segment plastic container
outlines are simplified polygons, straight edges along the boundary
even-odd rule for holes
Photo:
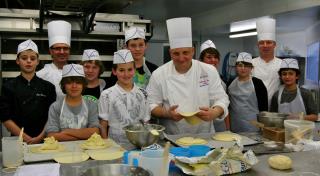
[[[301,139],[307,139],[312,140],[313,138],[313,132],[315,127],[315,123],[310,121],[302,120],[286,120],[284,121],[285,131],[285,143],[291,143],[295,144]]]
[[[192,145],[190,146],[189,147],[190,153],[190,157],[196,157],[205,156],[207,152],[211,151],[210,150],[210,147],[205,145]]]

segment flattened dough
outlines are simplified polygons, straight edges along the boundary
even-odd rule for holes
[[[197,145],[206,144],[209,142],[206,140],[201,138],[187,137],[183,137],[181,138],[180,138],[177,140],[176,141],[177,144],[186,146],[193,145]]]
[[[59,154],[53,157],[54,160],[59,163],[76,163],[88,160],[89,158],[89,156],[85,153],[81,152],[77,152],[73,153],[74,152],[67,152],[69,153]]]
[[[197,111],[193,112],[179,112],[180,115],[185,117],[189,117],[193,116],[199,112],[200,111]]]
[[[212,137],[212,139],[219,141],[223,141],[227,142],[234,141],[238,139],[240,140],[241,138],[241,136],[235,133],[229,132],[218,132],[220,133],[215,133]]]
[[[54,153],[66,151],[66,149],[64,145],[59,144],[58,147],[59,148],[53,149],[44,149],[40,148],[43,146],[39,146],[31,147],[29,149],[29,151],[33,153]]]
[[[88,154],[92,159],[97,160],[113,160],[118,159],[122,157],[123,157],[124,151],[112,151],[108,152],[101,150],[103,151],[92,151],[88,152]]]
[[[269,157],[268,162],[268,163],[271,167],[275,169],[282,170],[291,169],[292,167],[292,162],[291,158],[287,157],[289,156],[281,155],[277,155]]]
[[[105,141],[105,140],[101,138],[101,136],[95,133],[92,136],[83,143],[81,144],[81,148],[84,149],[103,149],[111,146],[113,144],[109,141]]]

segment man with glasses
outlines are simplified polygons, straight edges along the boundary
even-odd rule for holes
[[[52,58],[52,63],[48,64],[45,64],[44,68],[37,72],[37,76],[41,78],[50,82],[55,85],[57,96],[63,95],[62,91],[59,84],[61,80],[62,76],[62,70],[63,66],[67,64],[68,59],[70,55],[70,48],[71,28],[71,24],[65,21],[52,21],[47,24],[48,28],[49,48],[49,52]]]
[[[253,72],[253,76],[254,76],[262,80],[266,87],[268,92],[268,105],[270,105],[271,99],[274,93],[279,89],[280,83],[278,73],[282,60],[276,57],[274,53],[276,45],[275,34],[275,29],[276,23],[274,19],[268,18],[263,18],[258,20],[256,24],[257,25],[258,39],[258,45],[260,57],[253,59],[252,63],[254,67]]]

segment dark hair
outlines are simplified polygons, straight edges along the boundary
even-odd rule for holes
[[[213,55],[220,60],[220,54],[218,50],[214,48],[210,47],[211,48],[208,48],[202,51],[199,58],[200,61],[203,61],[204,59],[205,54],[208,54],[206,53],[211,54]]]
[[[103,61],[97,60],[89,60],[87,61],[81,61],[80,64],[83,65],[86,63],[92,63],[98,66],[99,66],[99,76],[101,76],[105,70],[105,68],[102,62]]]
[[[126,46],[128,46],[128,45],[131,40],[136,40],[141,39],[143,38],[135,38],[131,39],[126,42]],[[143,39],[146,45],[147,41],[146,39],[145,39]]]
[[[301,73],[299,69],[291,68],[280,68],[278,72],[279,78],[282,85],[283,83],[283,82],[281,78],[281,73],[284,71],[292,70],[295,71],[296,75],[296,76],[300,76],[300,72]],[[298,79],[297,78],[296,83],[298,83]]]
[[[253,67],[253,64],[249,62],[239,61],[237,63],[236,61],[236,66],[242,64],[246,66],[250,66]]]
[[[65,85],[65,84],[73,82],[78,82],[82,84],[83,86],[83,88],[82,93],[83,93],[88,83],[87,82],[85,78],[86,77],[78,76],[68,76],[70,77],[65,77],[61,79],[60,84],[61,89],[64,94],[66,94]]]

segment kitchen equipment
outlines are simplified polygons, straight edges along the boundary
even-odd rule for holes
[[[265,138],[269,139],[273,141],[284,142],[285,137],[285,133],[284,128],[272,127],[265,127],[264,124],[253,120],[252,120],[248,122],[258,128],[260,128],[262,132],[262,136]]]
[[[155,135],[151,134],[148,130],[145,129],[142,124],[132,124],[134,125],[129,125],[123,128],[129,141],[134,145],[139,148],[148,146],[154,143],[156,143],[163,132],[165,128],[163,126],[155,124],[146,124],[144,125],[148,127],[147,128],[155,129],[161,135]]]
[[[128,176],[151,176],[151,175],[150,171],[148,171],[140,167],[136,167],[123,164],[105,164],[96,167],[92,167],[90,168],[83,174],[80,176],[119,176],[123,175]]]
[[[139,121],[145,129],[149,131],[151,134],[155,135],[159,135],[158,131],[152,128],[151,127],[151,126],[146,125],[146,124],[141,118]]]
[[[283,128],[284,126],[284,119],[285,121],[288,115],[289,114],[278,113],[263,111],[257,115],[257,118],[258,122],[263,123],[265,127],[274,127]]]
[[[17,167],[23,164],[23,153],[24,143],[20,140],[18,136],[15,136],[11,137],[3,137],[2,140],[2,158],[3,166],[8,168]]]
[[[285,131],[285,143],[290,143],[297,144],[295,143],[302,139],[307,139],[312,140],[313,138],[313,131],[315,127],[315,123],[310,121],[302,120],[286,120],[284,121]]]
[[[153,150],[149,149],[141,152],[140,151],[140,155],[134,156],[131,158],[130,159],[129,163],[133,163],[133,160],[136,160],[139,166],[147,170],[151,171],[152,175],[155,176],[167,176],[169,172],[170,156],[164,156],[166,155],[163,149],[157,150]]]

